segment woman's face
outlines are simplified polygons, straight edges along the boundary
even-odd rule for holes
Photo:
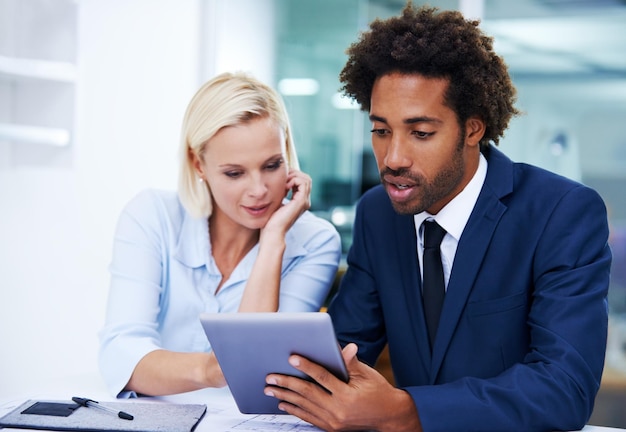
[[[262,117],[240,124],[223,128],[209,140],[205,147],[203,160],[196,160],[196,168],[203,179],[208,182],[213,199],[213,209],[212,220],[228,220],[249,229],[259,229],[264,227],[270,217],[280,206],[287,192],[286,186],[288,169],[286,162],[285,136],[282,130],[276,122],[268,117]]]

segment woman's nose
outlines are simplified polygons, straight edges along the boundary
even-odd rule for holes
[[[248,190],[248,194],[253,197],[257,198],[262,197],[267,193],[268,189],[267,185],[262,176],[252,176],[250,184]]]

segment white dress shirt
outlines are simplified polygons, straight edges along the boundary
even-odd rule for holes
[[[441,246],[441,254],[446,290],[447,288],[458,243],[480,193],[487,173],[487,161],[481,153],[478,167],[473,177],[463,190],[435,215],[432,215],[425,211],[418,214],[414,215],[414,222],[417,235],[417,246],[420,274],[422,274],[423,264],[423,230],[422,223],[426,220],[434,220],[447,232],[442,241]]]

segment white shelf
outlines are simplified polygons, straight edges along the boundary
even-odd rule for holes
[[[73,63],[19,58],[0,56],[0,74],[16,77],[32,78],[46,80],[73,83],[76,81],[77,73],[76,67]]]
[[[6,140],[12,142],[43,144],[58,147],[65,147],[69,145],[70,139],[70,131],[59,128],[48,128],[35,126],[0,123],[0,141]]]
[[[5,160],[3,168],[43,164],[60,167],[71,166],[73,153],[72,146],[74,135],[74,117],[79,69],[72,59],[76,58],[78,26],[78,5],[76,0],[0,0],[0,59],[0,152]]]

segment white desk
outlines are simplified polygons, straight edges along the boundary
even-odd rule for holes
[[[129,400],[128,412],[132,414],[132,401],[140,402],[148,400],[163,401],[177,403],[198,403],[207,405],[207,412],[194,431],[201,432],[269,432],[273,431],[288,432],[306,432],[319,431],[319,429],[290,415],[246,415],[239,412],[228,389],[207,389],[194,392],[171,396]],[[77,376],[54,380],[17,391],[10,389],[0,389],[0,417],[5,415],[14,408],[29,399],[70,400],[72,396],[86,397],[103,402],[114,400],[108,393],[98,375],[95,373],[87,376]],[[584,428],[582,432],[614,432],[626,430],[589,425]],[[16,431],[33,432],[25,429],[3,429],[8,432]]]
[[[239,412],[228,389],[208,389],[172,396],[135,399],[128,400],[129,405],[127,411],[132,414],[132,403],[152,400],[178,403],[207,404],[207,412],[194,431],[201,432],[255,432],[266,431],[295,432],[302,431],[311,432],[319,429],[293,416],[285,415],[246,415]],[[0,389],[0,418],[29,399],[42,400],[71,400],[72,396],[86,397],[102,402],[116,400],[109,395],[99,376],[95,373],[90,375],[69,377],[65,379],[55,379],[48,382],[33,386],[27,386],[17,391],[13,389]],[[4,432],[19,431],[32,432],[31,429],[0,429]]]

